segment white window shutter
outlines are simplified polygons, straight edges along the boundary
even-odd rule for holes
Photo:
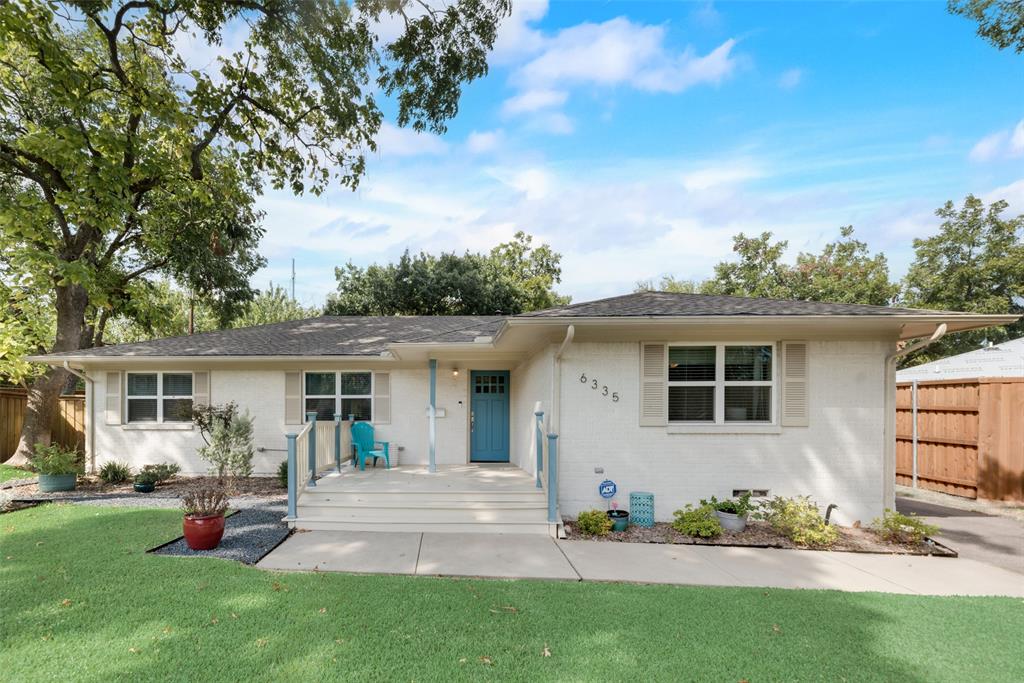
[[[667,368],[667,345],[663,343],[656,343],[640,342],[640,369],[639,408],[640,412],[639,421],[640,426],[663,426],[667,424],[667,392],[666,388]]]
[[[781,343],[782,349],[782,387],[781,420],[782,426],[809,426],[809,344],[804,341],[785,341]]]
[[[390,424],[391,420],[391,406],[390,373],[384,372],[375,372],[374,377],[373,389],[374,393],[373,400],[373,422],[376,424]]]
[[[121,372],[106,372],[105,385],[105,423],[109,425],[118,425],[122,423],[121,415],[122,411],[122,401]]]
[[[303,424],[302,389],[302,372],[285,372],[285,424]]]
[[[193,372],[193,405],[197,407],[210,405],[210,373],[206,371],[202,372]]]

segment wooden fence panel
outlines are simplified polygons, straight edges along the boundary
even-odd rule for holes
[[[917,454],[919,487],[967,497],[1024,501],[1024,381],[1013,378],[938,380],[917,382]],[[897,386],[896,445],[896,483],[907,485],[912,484],[914,436],[912,384],[906,383]]]
[[[59,408],[53,419],[51,437],[55,443],[84,452],[85,434],[85,396],[61,396],[59,403]],[[16,388],[0,388],[0,462],[4,462],[12,456],[17,446],[23,422],[27,399],[25,390]]]

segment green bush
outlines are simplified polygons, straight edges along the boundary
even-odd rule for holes
[[[109,461],[103,465],[99,471],[98,475],[101,480],[108,484],[115,484],[125,482],[131,479],[132,475],[131,467],[126,463],[115,461]]]
[[[283,460],[280,464],[277,473],[279,483],[282,488],[288,488],[288,460]]]
[[[180,465],[167,463],[145,465],[140,472],[152,474],[154,478],[153,483],[162,483],[172,478],[180,472]]]
[[[143,468],[134,478],[134,483],[139,484],[151,484],[155,486],[159,481],[158,473],[150,469]]]
[[[249,477],[253,470],[252,461],[255,450],[253,440],[253,420],[247,411],[244,415],[234,414],[228,421],[220,420],[214,421],[211,427],[209,444],[199,449],[199,455],[211,464],[210,472],[222,480],[225,476],[238,477]]]
[[[76,450],[69,450],[57,444],[46,445],[40,442],[35,444],[34,453],[30,460],[30,466],[38,473],[44,475],[58,475],[75,474],[81,471],[82,458]]]
[[[674,511],[675,519],[672,524],[673,528],[686,535],[710,538],[718,536],[722,531],[722,527],[714,513],[715,509],[712,505],[703,503],[698,508],[688,503],[684,509]]]
[[[921,543],[925,537],[936,534],[939,530],[938,526],[925,523],[913,515],[905,515],[890,509],[885,508],[883,518],[877,518],[872,522],[872,527],[884,540],[902,543]]]
[[[604,510],[593,509],[579,513],[577,520],[577,526],[580,532],[591,535],[597,535],[602,536],[608,534],[613,527],[613,523]]]
[[[763,503],[756,516],[767,521],[775,530],[799,545],[811,547],[831,547],[838,539],[838,530],[826,522],[819,512],[817,505],[807,496],[788,498],[779,496]]]
[[[705,500],[701,500],[701,506],[710,506],[716,511],[733,514],[740,516],[746,516],[755,509],[756,506],[750,502],[751,494],[748,490],[738,498],[718,501],[715,496],[711,497],[710,501]]]

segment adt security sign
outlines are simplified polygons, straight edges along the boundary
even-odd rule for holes
[[[617,487],[613,481],[609,480],[604,480],[599,485],[599,493],[603,498],[608,499],[612,498],[616,495]]]

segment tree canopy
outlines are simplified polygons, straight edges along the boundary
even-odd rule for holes
[[[999,49],[1012,49],[1019,54],[1024,52],[1024,3],[1019,0],[948,0],[949,12],[972,19],[978,23],[977,34]]]
[[[375,264],[363,269],[350,263],[335,270],[339,290],[329,297],[325,310],[329,315],[481,315],[512,314],[566,304],[570,298],[556,294],[553,288],[561,278],[560,256],[545,244],[532,248],[532,237],[518,231],[512,241],[498,245],[487,254],[471,253],[443,253],[438,256],[421,252],[414,256],[406,251],[397,263]]]

